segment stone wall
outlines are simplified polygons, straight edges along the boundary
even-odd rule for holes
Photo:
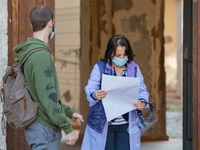
[[[7,27],[8,29],[7,20],[8,16],[7,5],[7,0],[0,0],[0,32],[0,87],[2,84],[2,76],[4,73],[7,65],[8,59],[8,44]],[[5,137],[2,133],[2,128],[1,123],[3,122],[0,122],[0,150],[6,150],[6,135]],[[1,112],[3,111],[2,107],[2,103],[0,101],[0,121],[2,117]]]

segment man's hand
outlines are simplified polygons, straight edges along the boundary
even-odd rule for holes
[[[69,145],[74,145],[77,139],[77,136],[75,132],[73,130],[71,133],[67,134],[67,137],[69,141],[65,142]]]
[[[78,113],[74,113],[72,116],[71,120],[76,124],[80,126],[82,121],[83,122],[84,122],[83,117],[83,116]]]

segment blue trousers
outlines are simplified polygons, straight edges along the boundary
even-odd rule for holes
[[[126,125],[112,125],[108,126],[108,130],[106,144],[105,150],[130,150],[129,137],[129,133],[127,132],[128,124],[124,124]]]
[[[31,148],[33,150],[59,150],[60,146],[60,142],[61,142],[62,135],[60,131],[55,131],[57,130],[48,127],[42,124],[37,121],[34,121],[32,124],[25,128],[25,135],[27,142]]]

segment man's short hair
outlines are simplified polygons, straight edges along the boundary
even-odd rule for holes
[[[39,5],[35,7],[34,7],[31,12],[30,15],[30,21],[32,25],[33,29],[33,32],[35,32],[43,30],[46,26],[49,20],[52,19],[53,21],[54,16],[53,12],[47,7],[43,5]]]

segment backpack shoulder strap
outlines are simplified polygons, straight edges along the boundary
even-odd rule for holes
[[[47,49],[41,48],[37,48],[39,49],[35,49],[29,52],[22,61],[19,66],[21,69],[21,67],[31,54],[38,51],[44,50],[50,53],[51,56],[51,54]],[[39,103],[39,101],[40,101],[38,97],[37,96],[36,102]],[[28,86],[26,84],[27,88],[27,89],[29,92],[30,93]],[[30,95],[31,97],[31,94]]]
[[[50,53],[51,56],[51,54],[47,49],[41,48],[37,48],[39,49],[35,49],[29,52],[22,61],[19,65],[19,67],[21,67],[31,54],[37,51],[45,50],[46,51]]]

